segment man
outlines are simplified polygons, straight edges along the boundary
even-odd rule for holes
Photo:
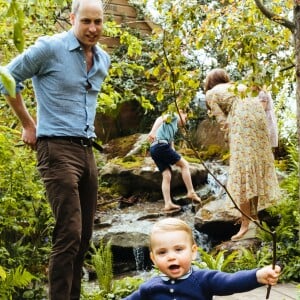
[[[92,149],[94,134],[94,120],[96,112],[96,99],[102,83],[107,74],[110,63],[110,57],[97,44],[102,32],[103,20],[103,5],[101,0],[73,0],[70,17],[72,28],[67,32],[39,38],[34,45],[29,48],[7,65],[7,69],[15,79],[17,86],[17,94],[15,99],[9,96],[5,89],[1,86],[2,91],[6,96],[8,102],[21,122],[23,128],[22,137],[24,143],[37,151],[38,169],[45,185],[47,196],[55,218],[55,224],[52,240],[53,244],[49,264],[49,299],[58,300],[79,299],[84,256],[89,247],[89,242],[92,234],[93,220],[96,208],[98,183],[97,169]],[[32,78],[37,104],[37,123],[27,110],[21,95],[22,86],[21,82],[28,78]]]

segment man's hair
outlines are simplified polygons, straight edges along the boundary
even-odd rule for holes
[[[71,12],[75,14],[78,12],[81,2],[86,1],[97,1],[95,0],[73,0],[72,3]],[[102,0],[97,0],[101,6],[103,12],[103,4]]]
[[[205,85],[204,89],[205,93],[216,85],[221,83],[225,83],[230,82],[230,78],[228,74],[224,69],[217,68],[212,70],[207,74],[206,78]]]
[[[183,231],[185,232],[189,235],[191,242],[191,244],[195,244],[195,239],[194,241],[193,233],[191,228],[187,223],[180,219],[174,218],[166,218],[161,220],[160,220],[153,225],[150,235],[150,251],[152,248],[151,246],[152,242],[152,238],[155,233],[160,232]]]

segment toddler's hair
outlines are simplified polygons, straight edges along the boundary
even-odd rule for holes
[[[156,222],[153,226],[150,235],[150,251],[152,248],[152,237],[158,232],[163,232],[180,231],[184,231],[190,238],[191,244],[195,244],[195,240],[194,239],[192,230],[190,226],[184,221],[180,219],[176,218],[166,218]]]

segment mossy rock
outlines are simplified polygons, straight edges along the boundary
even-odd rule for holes
[[[123,157],[132,150],[133,145],[134,145],[140,136],[140,134],[138,133],[133,135],[117,138],[112,140],[108,142],[105,146],[105,152],[107,155],[107,159],[111,159],[115,157]]]

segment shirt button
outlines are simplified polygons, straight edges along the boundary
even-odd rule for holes
[[[170,289],[170,293],[174,293],[174,289]]]
[[[175,281],[173,280],[172,279],[171,284],[175,284]]]

